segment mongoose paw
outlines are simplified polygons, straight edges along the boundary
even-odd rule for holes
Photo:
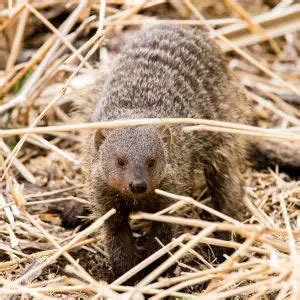
[[[80,203],[76,201],[68,201],[64,204],[63,209],[61,215],[62,221],[62,225],[66,228],[73,228],[77,226],[82,224],[84,222],[78,217],[87,215],[87,210],[82,203]]]

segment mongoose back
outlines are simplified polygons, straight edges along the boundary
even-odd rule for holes
[[[181,126],[155,127],[151,125],[107,130],[96,130],[89,139],[86,162],[86,181],[93,211],[100,215],[114,207],[118,212],[104,224],[105,241],[112,268],[112,279],[119,276],[135,265],[137,261],[134,243],[128,221],[128,214],[137,210],[152,212],[159,211],[169,204],[169,200],[154,193],[156,188],[183,195],[192,195],[194,169],[201,167],[204,171],[214,207],[231,216],[241,220],[245,209],[243,198],[244,193],[240,167],[242,166],[246,151],[246,142],[243,136],[202,131],[184,133]],[[206,32],[196,29],[173,26],[156,26],[140,31],[119,54],[103,87],[100,99],[92,117],[93,122],[119,119],[179,117],[201,118],[242,123],[249,123],[251,119],[251,106],[245,92],[228,67],[224,56]],[[168,243],[172,237],[170,225],[153,222],[149,236],[149,244],[145,248],[149,250],[149,254],[160,247],[153,238],[157,236],[163,243]]]

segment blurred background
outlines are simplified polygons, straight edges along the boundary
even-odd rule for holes
[[[72,124],[87,121],[101,89],[101,83],[114,58],[134,32],[143,27],[159,23],[197,26],[207,29],[226,54],[230,66],[247,90],[255,105],[256,125],[265,128],[276,128],[286,132],[299,133],[300,119],[300,38],[300,2],[291,0],[148,0],[80,0],[0,0],[0,129],[10,129],[28,127]],[[38,269],[45,259],[55,252],[53,244],[29,217],[31,216],[62,246],[81,233],[80,220],[87,220],[85,205],[87,201],[83,186],[81,166],[84,133],[67,131],[19,137],[10,132],[0,138],[0,162],[2,179],[0,185],[0,282],[5,288],[5,280],[20,278],[31,268],[40,270],[22,282],[40,297],[50,294],[59,297],[93,296],[97,291],[96,287],[92,292],[84,279],[86,274],[74,271],[64,257],[43,268]],[[238,273],[234,268],[229,270],[226,276],[219,276],[217,271],[209,278],[213,283],[208,293],[226,292],[224,296],[244,295],[245,299],[265,299],[269,295],[283,299],[290,296],[300,297],[294,284],[300,270],[298,266],[299,234],[289,235],[289,227],[298,232],[300,225],[300,182],[297,175],[291,176],[276,168],[268,168],[258,171],[249,167],[244,174],[247,188],[247,196],[254,205],[254,215],[246,223],[272,227],[274,231],[254,238],[249,248],[235,258],[239,264],[246,260],[250,265],[242,265]],[[86,272],[98,279],[105,277],[106,255],[101,243],[101,237],[96,235],[89,237],[85,236],[69,253],[79,259]],[[215,237],[204,241],[206,248],[179,261],[175,270],[170,276],[189,274],[201,270],[214,269],[221,265],[214,253],[223,243]],[[199,219],[203,210],[190,204],[180,202],[169,214],[188,219]],[[68,204],[70,209],[78,209],[78,203],[82,204],[76,214],[84,217],[74,220],[75,229],[64,228],[62,213]],[[143,223],[132,221],[136,238],[140,248],[148,227]],[[197,283],[184,292],[198,293],[207,282],[202,272]],[[202,186],[195,197],[207,204],[210,200]],[[178,235],[188,232],[192,234],[197,233],[197,227],[179,227]],[[230,242],[226,247],[239,249],[242,244]],[[80,285],[69,293],[64,287]],[[47,286],[49,293],[33,289]],[[251,229],[244,229],[249,236]]]

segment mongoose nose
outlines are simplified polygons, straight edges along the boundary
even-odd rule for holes
[[[142,181],[134,181],[129,184],[130,190],[134,193],[142,193],[146,192],[147,188],[146,182]]]

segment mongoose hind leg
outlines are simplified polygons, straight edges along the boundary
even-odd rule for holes
[[[227,157],[222,155],[221,154],[218,158],[214,157],[211,161],[211,163],[208,163],[204,170],[206,179],[212,200],[214,208],[221,212],[238,220],[241,221],[245,219],[247,209],[243,199],[244,195],[244,190],[242,177],[239,166],[238,160],[231,155]]]

